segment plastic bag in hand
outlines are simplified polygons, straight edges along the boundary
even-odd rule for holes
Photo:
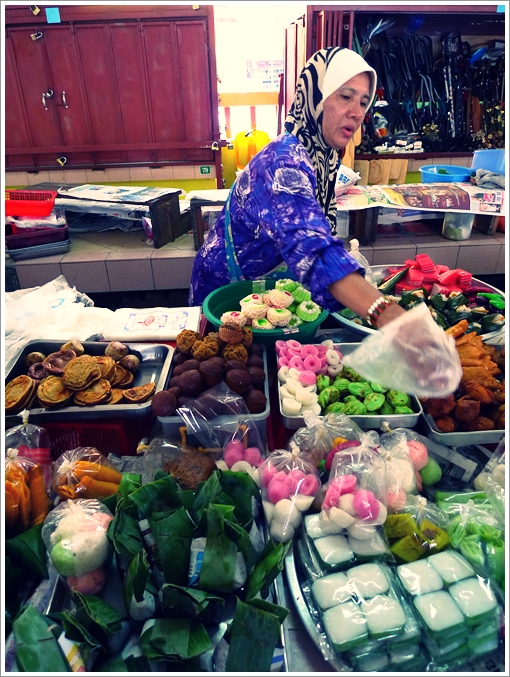
[[[454,339],[435,323],[425,303],[421,303],[386,325],[376,333],[365,338],[357,349],[343,358],[343,363],[353,369],[369,381],[374,381],[388,388],[400,390],[418,397],[443,397],[455,391],[462,377],[462,370]]]

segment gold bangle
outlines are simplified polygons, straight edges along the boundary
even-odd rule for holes
[[[368,310],[366,318],[368,322],[372,327],[377,328],[377,320],[384,310],[392,305],[395,305],[395,301],[386,296],[381,296],[372,303]]]

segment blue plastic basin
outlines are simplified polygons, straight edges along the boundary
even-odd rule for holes
[[[420,167],[422,183],[463,182],[469,182],[472,173],[472,169],[467,167],[448,165],[432,165]],[[443,170],[448,173],[439,172],[437,170]]]

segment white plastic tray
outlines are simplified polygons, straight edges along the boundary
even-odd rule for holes
[[[363,338],[370,334],[376,333],[377,329],[373,329],[356,323],[344,317],[339,313],[330,313],[331,317],[342,325],[350,330],[355,332]],[[370,266],[378,282],[381,282],[389,273],[389,268],[395,268],[400,267],[404,264],[392,264],[388,265]],[[498,293],[505,297],[504,292],[496,288],[491,285],[473,277],[472,282],[479,286],[486,287],[488,292]],[[505,333],[505,325],[502,328],[492,332],[481,335],[485,342]]]

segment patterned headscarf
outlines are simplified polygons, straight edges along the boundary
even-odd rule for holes
[[[339,152],[326,144],[322,132],[323,103],[326,98],[354,76],[364,72],[369,75],[371,83],[371,92],[370,105],[375,95],[377,77],[373,68],[360,56],[354,51],[338,47],[334,47],[317,51],[305,65],[298,80],[293,102],[285,122],[285,129],[299,139],[306,149],[316,170],[317,183],[316,197],[331,225],[332,232],[336,233],[336,203],[334,199],[334,190],[339,162]]]

